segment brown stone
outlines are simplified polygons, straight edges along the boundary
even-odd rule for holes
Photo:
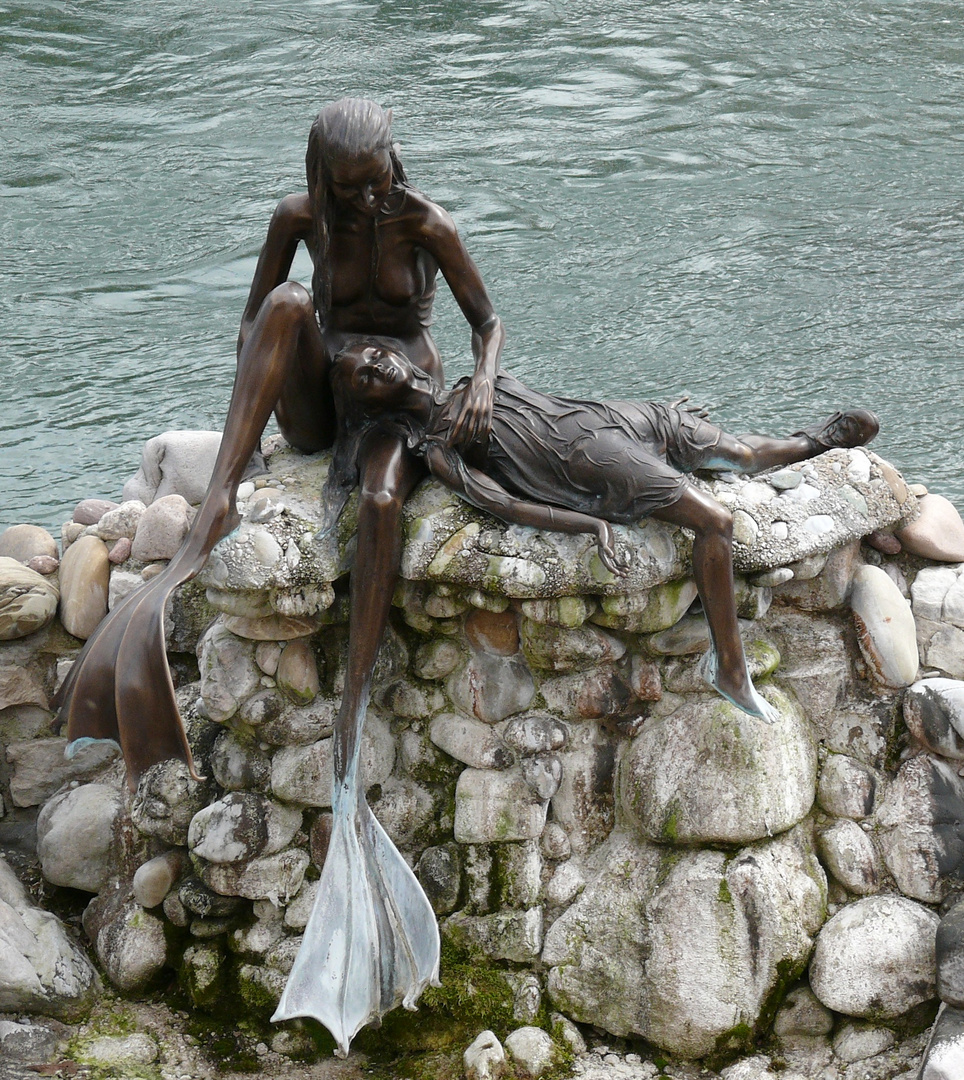
[[[95,524],[100,521],[104,514],[118,506],[117,502],[101,499],[92,498],[83,500],[77,504],[72,517],[73,522],[87,526]]]
[[[318,630],[324,621],[323,613],[310,616],[286,616],[277,614],[262,618],[248,618],[240,616],[225,616],[224,626],[239,637],[257,641],[287,641],[297,638],[307,636]]]
[[[473,646],[485,652],[500,656],[511,656],[518,652],[520,643],[517,614],[512,609],[499,613],[476,608],[465,619],[465,632]]]
[[[895,535],[905,550],[912,554],[937,561],[955,563],[964,562],[964,524],[958,511],[950,501],[939,495],[929,494],[919,499],[920,515],[909,524],[895,531]]]
[[[49,556],[56,559],[59,553],[56,541],[44,528],[28,524],[22,524],[9,527],[0,536],[0,556],[12,558],[24,564],[36,556]]]
[[[81,536],[67,550],[62,561],[60,577],[61,591],[60,615],[65,629],[75,637],[87,640],[107,613],[110,566],[107,548],[103,541],[94,536]]]
[[[282,652],[275,676],[279,688],[283,694],[296,704],[304,705],[310,703],[318,694],[320,686],[316,659],[306,640],[302,638],[289,641]]]

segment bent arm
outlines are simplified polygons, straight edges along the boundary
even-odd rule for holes
[[[249,294],[242,318],[237,348],[239,354],[257,316],[264,299],[274,288],[286,281],[299,242],[307,238],[311,225],[311,215],[307,194],[292,194],[281,200],[272,215],[265,242],[260,253]]]
[[[449,448],[434,444],[426,452],[426,461],[432,474],[474,506],[510,523],[573,534],[589,534],[596,538],[599,556],[605,567],[616,575],[625,573],[626,567],[618,558],[615,548],[615,539],[610,522],[576,511],[528,501],[514,496],[490,477],[466,464],[458,454]]]
[[[468,253],[448,212],[431,203],[423,229],[424,245],[435,260],[472,330],[472,349],[475,360],[475,371],[464,395],[461,411],[452,427],[452,438],[455,443],[468,443],[486,436],[490,427],[494,385],[505,340],[504,327],[490,300],[478,269]]]

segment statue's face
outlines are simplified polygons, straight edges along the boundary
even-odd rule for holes
[[[404,357],[390,349],[381,346],[369,345],[362,350],[351,377],[352,392],[366,405],[388,407],[401,403],[411,383],[412,371],[410,362]]]
[[[336,200],[346,204],[365,216],[373,217],[383,206],[391,190],[392,180],[392,164],[388,149],[382,149],[369,156],[333,161],[329,168],[331,190]]]

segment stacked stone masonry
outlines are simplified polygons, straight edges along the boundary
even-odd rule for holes
[[[821,1040],[846,1055],[893,1043],[893,1032],[925,1028],[943,999],[931,1054],[959,1046],[964,1007],[964,833],[964,524],[943,499],[912,488],[872,452],[839,450],[762,477],[700,480],[733,512],[738,598],[751,674],[780,717],[771,727],[738,711],[704,687],[695,668],[709,641],[688,566],[689,536],[651,520],[615,533],[632,558],[627,578],[613,578],[598,560],[592,540],[499,524],[427,480],[407,503],[402,577],[378,665],[362,750],[364,780],[374,813],[414,868],[434,906],[449,953],[500,973],[518,1025],[540,1024],[550,1013],[692,1059],[743,1051],[767,1031],[792,1055],[795,1040]],[[205,780],[198,783],[175,761],[154,767],[131,796],[112,748],[93,744],[67,762],[48,705],[80,644],[109,609],[174,554],[194,511],[172,483],[115,505],[87,499],[62,531],[63,555],[44,531],[21,525],[0,536],[0,738],[3,744],[0,840],[14,851],[35,847],[47,882],[92,894],[83,922],[102,974],[119,989],[136,993],[173,966],[197,1008],[212,1006],[233,986],[263,1014],[278,1000],[310,911],[329,836],[332,737],[344,677],[353,512],[349,504],[339,541],[324,548],[314,537],[326,456],[307,458],[270,443],[271,475],[241,486],[242,526],[219,545],[200,578],[177,593],[167,620],[170,657],[189,737]],[[72,976],[55,990],[33,964],[42,929],[11,874],[0,878],[0,927],[17,924],[22,990],[0,984],[0,1007],[68,1014],[89,1002],[98,978],[67,941],[46,941]]]

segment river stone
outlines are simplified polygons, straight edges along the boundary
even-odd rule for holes
[[[916,677],[919,664],[915,622],[910,607],[890,577],[878,567],[863,565],[854,573],[851,605],[857,629],[858,644],[874,678],[888,688],[899,688],[910,685]]]
[[[545,826],[547,803],[533,792],[517,768],[501,772],[468,768],[461,773],[456,787],[454,833],[456,841],[461,844],[476,844],[537,839]]]
[[[853,820],[841,819],[818,835],[817,844],[823,863],[832,876],[850,892],[862,895],[876,893],[879,888],[879,876],[876,851],[870,838]]]
[[[843,1024],[834,1035],[833,1050],[837,1058],[848,1064],[865,1060],[883,1053],[895,1044],[895,1033],[887,1028],[866,1023],[850,1021]]]
[[[258,736],[269,744],[276,746],[306,746],[332,734],[340,706],[340,698],[318,698],[309,706],[298,708],[289,705],[274,691],[269,690],[255,695],[242,705],[238,715],[242,721],[258,729]]]
[[[107,512],[116,508],[118,504],[109,500],[93,498],[83,500],[76,505],[72,517],[73,522],[82,524],[86,526],[97,524]]]
[[[152,1065],[157,1059],[159,1054],[158,1044],[152,1036],[142,1031],[125,1035],[97,1037],[85,1043],[77,1055],[77,1059],[84,1064],[124,1075],[136,1075],[140,1067]]]
[[[488,915],[472,916],[463,911],[450,916],[442,926],[443,937],[460,951],[476,956],[480,954],[493,960],[509,960],[517,963],[530,964],[538,958],[543,942],[543,915],[541,906],[527,910],[517,911],[503,909]]]
[[[644,591],[601,598],[601,611],[591,616],[591,621],[599,625],[629,633],[648,633],[662,631],[676,624],[691,606],[697,595],[695,582],[690,577],[680,580],[666,583]]]
[[[0,534],[0,557],[13,559],[21,563],[26,563],[39,555],[57,559],[59,555],[57,543],[51,534],[41,527],[29,524],[22,524],[9,527]]]
[[[282,801],[302,806],[331,807],[333,777],[332,766],[332,739],[326,738],[307,746],[282,747],[272,757],[271,786],[273,794]],[[391,774],[395,758],[395,745],[387,722],[369,711],[363,728],[359,767],[361,780],[365,789],[385,782]]]
[[[466,1080],[498,1080],[505,1075],[507,1068],[504,1049],[492,1031],[486,1030],[481,1033],[465,1051],[463,1055],[463,1063]]]
[[[69,760],[65,755],[68,740],[60,738],[42,738],[11,742],[6,746],[6,759],[10,767],[9,789],[14,806],[26,807],[39,805],[48,799],[68,780],[84,778],[100,770],[118,754],[118,748],[113,742],[98,742],[84,746]]]
[[[534,622],[569,628],[578,628],[596,611],[596,604],[592,597],[575,596],[538,600],[524,600],[521,604],[522,613]]]
[[[153,766],[144,773],[140,779],[131,803],[131,819],[134,826],[144,835],[154,837],[172,846],[186,846],[189,826],[194,816],[208,801],[206,785],[192,779],[185,764],[177,759],[169,759]]]
[[[531,756],[562,749],[568,739],[568,731],[564,724],[548,714],[535,713],[522,717],[515,718],[507,724],[503,733],[503,739],[506,744],[523,756]]]
[[[457,908],[461,884],[461,850],[457,844],[451,843],[435,847],[427,848],[421,856],[416,867],[416,874],[437,915],[448,914]]]
[[[192,505],[200,503],[206,491],[217,455],[221,439],[220,432],[198,431],[169,431],[148,440],[143,449],[138,473],[124,484],[123,495],[124,500],[137,499],[149,504],[158,498],[174,493],[181,495]]]
[[[964,1008],[964,901],[960,901],[942,918],[937,931],[935,948],[937,971],[937,992],[942,1001],[956,1008]]]
[[[524,779],[530,788],[540,799],[547,800],[552,799],[560,787],[562,776],[562,763],[556,754],[538,754],[537,755],[523,758],[521,762],[521,768]]]
[[[302,884],[309,861],[309,855],[299,848],[291,848],[276,854],[254,859],[245,863],[206,863],[201,870],[202,879],[209,888],[223,895],[243,897],[250,900],[267,899],[276,904],[284,904],[297,893]]]
[[[250,789],[264,792],[270,784],[271,765],[269,756],[252,740],[243,738],[234,731],[225,730],[216,739],[210,755],[210,769],[217,783],[227,791]]]
[[[939,678],[928,678],[915,683],[905,693],[903,705],[903,715],[909,731],[926,747],[940,756],[960,761],[964,760],[964,681]]]
[[[310,704],[319,693],[320,685],[317,663],[314,655],[307,641],[303,638],[288,641],[281,655],[275,676],[279,690],[296,705]]]
[[[803,968],[823,915],[825,879],[802,834],[795,833],[730,854],[716,851],[668,850],[616,833],[589,858],[588,884],[577,900],[549,929],[541,960],[549,969],[548,988],[554,1006],[578,1022],[592,1024],[615,1035],[639,1037],[683,1058],[699,1057],[747,1042],[776,986]]]
[[[67,790],[55,796],[45,804],[39,815],[37,825],[37,850],[44,876],[50,883],[93,893],[99,893],[115,868],[117,856],[114,846],[114,830],[122,808],[121,798],[117,790],[104,784],[93,783]]]
[[[529,707],[535,695],[535,684],[529,667],[521,656],[502,656],[475,650],[467,663],[452,674],[446,684],[448,695],[453,704],[464,712],[492,725]]]
[[[560,1055],[551,1037],[541,1028],[526,1026],[510,1032],[505,1041],[505,1048],[512,1060],[529,1076],[536,1080],[553,1067],[559,1060]]]
[[[939,919],[933,911],[905,897],[880,895],[860,899],[846,906],[829,920],[820,931],[810,966],[810,985],[818,999],[829,1009],[850,1016],[882,1021],[894,1019],[935,996],[935,977],[934,942]]]
[[[181,850],[171,849],[141,864],[135,872],[132,883],[134,899],[143,907],[149,909],[157,906],[163,902],[179,878],[186,862],[184,854]]]
[[[804,818],[814,802],[816,782],[816,755],[810,728],[797,706],[777,689],[767,688],[767,697],[778,710],[778,720],[770,726],[718,698],[687,703],[668,716],[650,720],[630,746],[619,772],[619,800],[624,813],[647,840],[677,843],[744,843],[785,831]]]
[[[964,781],[950,764],[924,753],[904,762],[882,798],[877,811],[878,841],[884,860],[902,893],[926,903],[941,903],[948,891],[951,878],[959,877],[964,859],[964,838],[959,825],[964,816]]]
[[[0,857],[0,1012],[21,1013],[39,1013],[68,1021],[79,1019],[89,1011],[100,991],[99,978],[84,953],[72,943],[59,919],[54,915],[30,904],[26,891],[7,863]]]
[[[118,989],[126,993],[133,993],[144,989],[153,982],[167,964],[168,955],[164,920],[146,911],[132,899],[125,899],[123,892],[117,893],[109,890],[93,900],[84,913],[83,922],[85,931],[93,941],[98,960],[111,983]]]
[[[774,1020],[773,1031],[778,1038],[792,1038],[796,1036],[811,1037],[829,1034],[833,1030],[834,1020],[832,1012],[822,1005],[808,986],[803,985],[790,990],[780,1007]]]
[[[959,1080],[964,1074],[964,1011],[942,1004],[925,1052],[919,1080]]]
[[[232,792],[199,811],[192,820],[188,835],[188,847],[195,856],[216,863],[235,863],[278,852],[288,844],[301,824],[301,811],[275,803],[263,796],[248,792]]]
[[[914,521],[896,530],[894,534],[905,550],[911,554],[939,562],[958,563],[964,561],[964,524],[958,511],[950,501],[940,495],[928,494],[918,500],[920,514]]]
[[[205,633],[198,645],[199,667],[201,679],[200,692],[205,711],[211,720],[221,723],[232,717],[237,711],[241,703],[261,688],[261,673],[254,659],[254,645],[232,633],[219,618]]]
[[[158,499],[150,504],[142,514],[133,540],[131,552],[132,557],[143,562],[171,559],[177,552],[190,527],[192,516],[190,504],[179,494],[171,494]]]
[[[434,718],[430,727],[430,736],[433,743],[447,754],[468,766],[479,769],[506,769],[514,763],[514,755],[504,744],[492,727],[477,720],[457,714],[447,714]]]
[[[571,860],[558,866],[546,886],[545,894],[547,903],[554,907],[562,907],[566,906],[582,891],[586,884],[585,878],[581,870]]]
[[[58,588],[45,577],[12,558],[0,556],[0,642],[25,637],[41,629],[52,621],[56,613],[59,596]]]
[[[596,723],[584,723],[572,726],[568,745],[558,755],[562,764],[562,779],[558,790],[552,799],[552,818],[567,834],[571,850],[578,854],[585,853],[605,839],[614,826],[614,785],[616,738],[611,731]]]
[[[94,536],[82,536],[71,545],[64,554],[60,569],[60,586],[61,590],[60,617],[67,632],[83,640],[88,638],[107,614],[110,567],[107,548],[103,541]]]
[[[88,532],[99,537],[107,543],[112,544],[123,539],[133,541],[141,518],[146,508],[144,502],[137,500],[129,500],[111,508],[100,519]]]
[[[539,623],[527,618],[522,620],[521,637],[523,651],[531,667],[536,669],[560,672],[585,669],[603,663],[620,659],[625,651],[625,645],[613,636],[600,629],[590,626],[575,628],[558,627]]]
[[[859,821],[865,819],[873,812],[877,786],[876,776],[868,766],[845,754],[830,753],[821,768],[817,789],[817,801],[821,809],[832,816]]]

